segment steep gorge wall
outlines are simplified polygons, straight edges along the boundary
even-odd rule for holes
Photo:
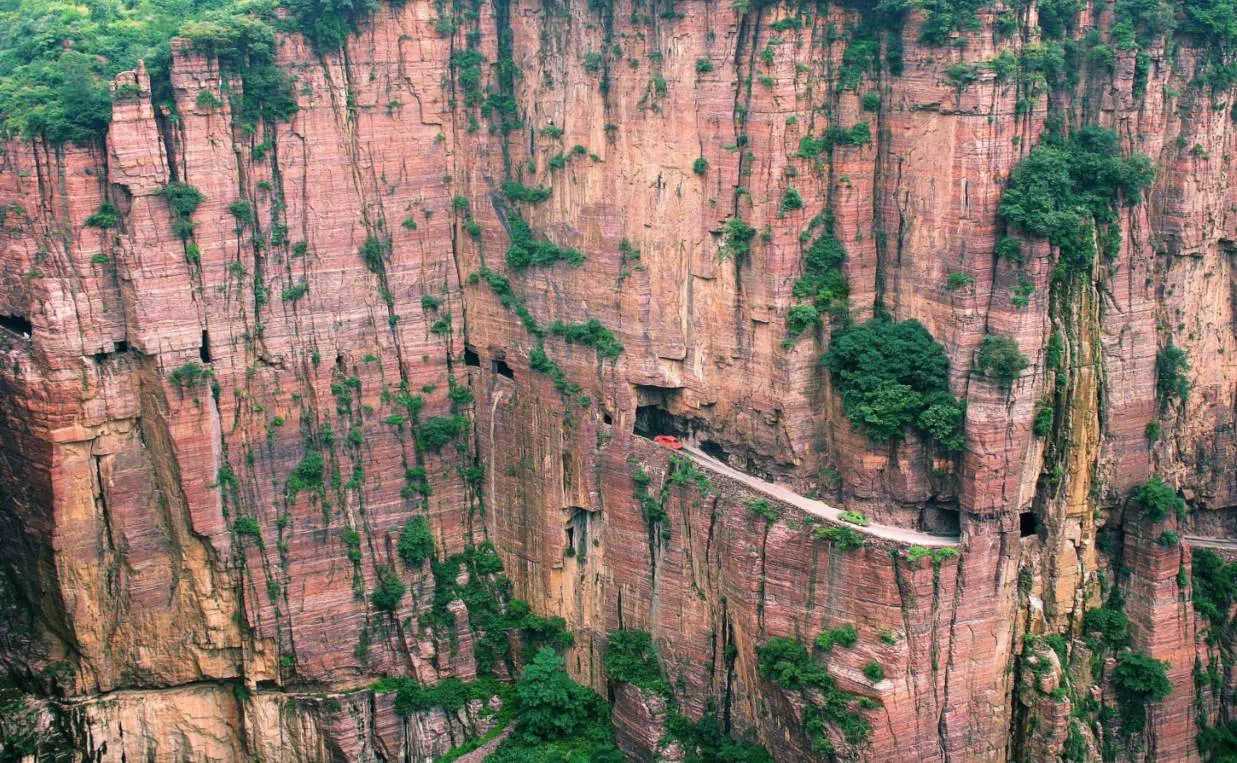
[[[296,78],[297,115],[250,135],[234,124],[228,103],[203,107],[202,90],[223,96],[227,73],[182,45],[171,71],[179,119],[156,118],[144,72],[133,74],[140,96],[119,99],[105,150],[9,143],[4,156],[0,314],[30,320],[32,339],[6,332],[1,376],[6,590],[2,659],[31,686],[64,695],[97,741],[157,748],[161,728],[179,727],[196,755],[224,758],[286,738],[305,760],[334,745],[352,755],[396,755],[429,739],[362,690],[381,674],[471,677],[471,663],[418,625],[434,594],[429,568],[400,572],[413,592],[390,619],[367,600],[407,518],[425,512],[443,555],[491,539],[517,591],[537,612],[562,615],[577,636],[569,665],[601,690],[605,633],[619,627],[650,630],[689,715],[713,703],[789,760],[807,754],[789,701],[756,673],[755,648],[772,635],[812,639],[820,628],[853,621],[892,679],[868,756],[1010,758],[1021,743],[1013,675],[1025,631],[1079,633],[1082,611],[1101,602],[1097,525],[1122,525],[1125,494],[1155,472],[1180,488],[1198,511],[1232,508],[1237,484],[1234,462],[1232,95],[1190,85],[1203,55],[1188,44],[1151,47],[1146,93],[1135,95],[1134,52],[1117,51],[1113,68],[1083,67],[1076,88],[1035,95],[983,68],[962,88],[947,71],[1034,44],[1036,9],[1019,10],[1019,31],[1000,40],[990,7],[960,48],[919,44],[917,16],[901,31],[903,72],[865,72],[858,90],[840,90],[848,34],[864,11],[838,6],[776,31],[793,9],[694,2],[662,7],[572,3],[486,3],[449,38],[439,35],[434,3],[381,9],[341,54],[317,55],[295,35],[281,40],[278,62]],[[953,391],[967,401],[965,454],[941,458],[913,434],[899,447],[875,446],[849,425],[818,361],[830,329],[783,344],[810,220],[828,208],[844,248],[852,314],[863,320],[878,302],[898,319],[918,318],[947,349]],[[633,492],[632,458],[659,474],[664,456],[633,435],[637,407],[659,401],[743,465],[892,525],[917,528],[938,508],[960,509],[961,557],[899,577],[883,546],[843,555],[783,522],[766,529],[736,499],[673,497],[666,543],[654,542]],[[1022,271],[994,258],[1001,191],[1012,169],[1039,139],[1048,114],[1114,128],[1125,149],[1151,155],[1159,173],[1144,202],[1121,210],[1118,255],[1055,304],[1050,246],[1027,240]],[[1151,750],[1162,760],[1194,755],[1196,624],[1178,570],[1189,570],[1189,549],[1156,546],[1154,531],[1126,521],[1127,604],[1135,646],[1170,662],[1174,694],[1152,713]],[[589,404],[529,365],[539,341],[476,271],[506,271],[512,290],[540,326],[598,318],[625,348],[615,362],[549,335],[543,347]],[[472,49],[492,63],[510,49],[519,74],[511,91],[525,127],[504,135],[469,99],[457,54]],[[1145,426],[1157,415],[1155,356],[1170,339],[1192,358],[1190,398],[1163,421],[1164,436],[1148,445]],[[540,235],[585,253],[584,264],[510,272],[502,265],[517,210]],[[1056,480],[1031,420],[1056,383],[1044,350],[1054,328],[1067,337],[1067,393],[1051,440],[1062,467]],[[972,371],[974,351],[989,331],[1010,335],[1033,363],[1008,393]],[[400,390],[423,397],[420,417],[469,413],[466,447],[424,448],[399,401]],[[871,145],[833,147],[819,163],[796,158],[801,137],[867,121]],[[160,192],[173,179],[202,191],[189,251]],[[718,257],[723,222],[737,213],[759,232],[745,263]],[[322,493],[288,491],[289,474],[316,452],[324,457]],[[358,705],[359,730],[306,704],[317,692]],[[512,203],[499,188],[512,177],[553,189],[541,205]],[[106,197],[122,208],[122,227],[106,232],[83,224]],[[210,367],[213,378],[179,386],[169,377],[190,362]],[[368,239],[390,242],[380,267],[368,267],[360,253]],[[414,466],[425,467],[432,496],[404,490]],[[1039,536],[1020,538],[1019,513],[1038,515]],[[1025,308],[1010,299],[1022,277],[1036,287]],[[240,226],[228,205],[248,200],[255,220]],[[142,697],[97,711],[96,694]],[[780,211],[786,187],[802,194],[802,210]],[[949,272],[971,273],[974,285],[948,291]],[[911,634],[889,647],[873,639],[884,628]],[[261,540],[235,530],[238,517],[254,517]],[[359,532],[361,562],[352,563],[345,528]],[[858,664],[830,664],[858,690]],[[451,386],[469,385],[476,400],[460,408]],[[1077,26],[1112,21],[1086,8]],[[864,112],[861,93],[880,94],[877,111]],[[566,529],[588,546],[566,555]]]

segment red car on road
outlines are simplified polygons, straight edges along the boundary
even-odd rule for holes
[[[683,448],[683,444],[676,436],[662,434],[661,435],[657,435],[652,439],[655,443],[671,450],[680,450]]]

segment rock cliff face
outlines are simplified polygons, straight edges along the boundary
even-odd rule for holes
[[[8,142],[0,165],[0,439],[0,665],[78,748],[114,759],[406,759],[437,755],[491,728],[481,706],[398,714],[391,693],[370,689],[380,676],[476,678],[483,630],[462,600],[441,609],[432,564],[404,565],[396,549],[408,520],[427,516],[440,559],[491,541],[518,596],[572,630],[571,673],[613,699],[620,744],[634,758],[681,755],[659,747],[668,703],[608,681],[602,661],[610,631],[650,631],[680,715],[716,714],[733,734],[758,739],[781,761],[827,757],[805,719],[819,698],[781,686],[760,668],[759,649],[775,636],[810,642],[823,630],[853,623],[859,643],[821,657],[840,690],[868,699],[866,739],[825,731],[837,753],[881,760],[1046,758],[1196,759],[1198,729],[1230,717],[1232,636],[1190,607],[1192,550],[1231,543],[1237,512],[1237,291],[1233,90],[1199,85],[1207,53],[1189,37],[1089,57],[1115,23],[1106,4],[1081,9],[1068,86],[1043,87],[985,62],[1040,52],[1037,7],[987,7],[946,46],[923,43],[924,12],[876,29],[869,4],[506,2],[470,4],[444,29],[445,3],[415,0],[378,9],[339,53],[317,54],[295,33],[280,38],[277,63],[293,77],[298,111],[289,121],[242,129],[226,96],[240,80],[185,42],[176,45],[170,74],[175,112],[156,109],[145,70],[122,75],[105,147]],[[820,358],[839,322],[826,320],[788,342],[787,315],[823,212],[842,248],[852,318],[918,319],[946,349],[951,391],[965,402],[965,450],[953,456],[912,432],[900,443],[876,444],[851,424]],[[1011,173],[1055,122],[1113,129],[1124,153],[1150,156],[1157,175],[1137,203],[1117,205],[1113,245],[1081,278],[1054,281],[1055,246],[1023,235],[1021,265],[993,255],[1006,230],[997,208]],[[1084,633],[1084,611],[1122,600],[1131,649],[1167,661],[1171,693],[1149,706],[1144,731],[1099,709],[1120,704],[1112,676],[1122,653]],[[687,480],[644,435],[675,429],[739,470],[866,516],[888,532],[853,526],[860,548],[822,530],[846,526],[708,467]],[[975,368],[986,335],[1010,336],[1030,363],[1006,390]],[[1192,513],[1152,521],[1126,499],[1155,474],[1181,493]],[[582,253],[583,262],[513,267],[504,252],[530,235]],[[1188,397],[1157,399],[1157,356],[1170,345],[1188,355]],[[186,183],[202,195],[186,237],[165,188]],[[594,319],[622,344],[618,356],[562,327]],[[723,256],[732,217],[752,226],[748,256]],[[391,574],[409,588],[390,613],[370,597]],[[105,200],[120,209],[116,228],[86,224]],[[550,190],[536,203],[502,188],[505,180]],[[835,135],[815,156],[802,141]]]

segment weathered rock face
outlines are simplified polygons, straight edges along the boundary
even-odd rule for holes
[[[802,723],[803,701],[759,674],[756,649],[774,635],[810,641],[823,629],[853,622],[860,642],[827,660],[839,688],[878,701],[869,740],[849,751],[873,759],[1000,759],[1058,753],[1071,730],[1070,709],[1020,667],[1024,633],[1081,635],[1083,612],[1103,599],[1096,528],[1125,528],[1123,590],[1133,647],[1169,662],[1173,693],[1150,712],[1145,749],[1163,761],[1196,757],[1195,654],[1206,654],[1189,600],[1190,546],[1157,543],[1164,528],[1122,513],[1129,489],[1158,473],[1192,501],[1196,536],[1232,526],[1237,460],[1232,93],[1191,86],[1203,54],[1188,44],[1149,48],[1145,88],[1136,87],[1135,54],[1118,50],[1112,69],[1082,66],[1075,88],[1037,94],[980,66],[965,87],[947,72],[1034,44],[1033,31],[1001,39],[990,8],[957,48],[921,44],[916,16],[900,32],[902,73],[861,68],[859,87],[845,90],[847,34],[863,14],[846,6],[800,15],[781,5],[677,2],[666,14],[638,3],[486,3],[449,38],[438,34],[436,4],[415,0],[379,11],[342,53],[318,56],[297,35],[281,39],[278,61],[295,79],[298,114],[251,134],[198,94],[238,86],[209,59],[178,45],[171,72],[177,117],[155,112],[145,71],[126,76],[140,95],[118,100],[105,149],[9,142],[0,173],[0,316],[0,528],[0,660],[25,689],[56,696],[83,748],[160,759],[391,759],[439,754],[484,729],[473,715],[403,718],[365,689],[378,675],[475,676],[468,612],[457,605],[450,643],[423,625],[435,588],[429,564],[407,570],[394,549],[407,519],[427,515],[441,555],[492,540],[519,595],[576,632],[571,671],[603,692],[605,633],[620,627],[652,632],[680,712],[696,718],[710,705],[785,761],[813,757]],[[949,459],[918,440],[876,446],[850,425],[818,361],[830,329],[784,344],[810,220],[828,209],[845,252],[852,315],[919,319],[948,351],[952,392],[967,400],[965,453]],[[1142,202],[1120,209],[1117,254],[1062,294],[1050,286],[1055,254],[1045,241],[1025,241],[1022,269],[994,257],[1001,192],[1012,169],[1038,141],[1048,115],[1114,128],[1125,150],[1150,155],[1158,176]],[[709,487],[669,485],[663,527],[651,527],[632,476],[637,465],[663,490],[667,453],[634,434],[649,418],[688,430],[742,468],[911,532],[958,523],[959,557],[909,561],[916,533],[848,552],[813,533],[812,515],[782,502],[775,522],[751,514],[752,488],[714,473]],[[480,109],[458,54],[514,61],[513,104],[523,127],[502,131],[502,100]],[[509,270],[502,262],[520,217],[545,238],[584,253],[584,264]],[[975,351],[988,332],[1011,336],[1032,363],[1007,392],[972,370]],[[1171,342],[1191,357],[1189,399],[1161,410],[1156,397],[1156,352]],[[596,318],[624,348],[612,361],[547,329]],[[814,162],[797,156],[802,137],[867,122],[871,143],[833,146]],[[200,190],[191,237],[180,239],[163,189],[174,180]],[[615,704],[633,752],[659,741],[649,705]],[[747,259],[719,257],[723,222],[737,214],[756,230]],[[411,589],[392,617],[376,610],[368,596],[387,567]],[[459,414],[472,424],[454,443],[436,448],[418,423]],[[1049,444],[1032,431],[1038,404],[1065,389]],[[513,202],[500,188],[509,179],[553,190],[544,203]],[[105,231],[84,223],[106,198],[121,208],[121,226]],[[484,66],[479,87],[505,95],[500,68]],[[1064,370],[1048,368],[1052,333],[1064,337]],[[1024,307],[1010,297],[1023,279],[1035,287]],[[1221,696],[1201,714],[1208,723],[1228,712]],[[1073,720],[1085,747],[1095,751],[1094,729]],[[886,675],[873,685],[861,668],[875,660]],[[947,275],[961,271],[974,283],[950,291]],[[1112,25],[1085,9],[1077,27]],[[788,187],[802,195],[802,209],[783,204]]]

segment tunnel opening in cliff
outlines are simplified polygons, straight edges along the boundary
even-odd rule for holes
[[[1038,516],[1033,512],[1021,512],[1019,515],[1019,525],[1020,537],[1024,538],[1038,535],[1040,525]]]
[[[719,444],[711,440],[703,440],[700,445],[701,450],[710,456],[724,463],[729,463],[729,453]]]
[[[199,353],[201,362],[206,363],[212,362],[212,357],[209,333],[207,330],[203,330],[201,334],[201,341]]]
[[[687,437],[692,434],[694,428],[689,418],[673,414],[671,411],[681,391],[681,388],[663,387],[647,385],[636,385],[637,407],[633,430],[635,434],[648,438],[661,434],[679,437]]]
[[[582,564],[587,561],[590,533],[590,524],[593,518],[593,513],[582,507],[569,507],[568,512],[568,518],[564,530],[564,557],[574,557]]]
[[[644,405],[637,407],[634,429],[635,434],[648,438],[662,434],[683,437],[687,436],[690,430],[686,419],[673,415],[660,405]]]
[[[0,326],[20,335],[27,336],[32,335],[33,329],[32,323],[26,318],[20,315],[0,315]]]
[[[476,367],[479,368],[481,364],[479,354],[472,346],[466,345],[464,351],[464,362],[466,366]]]
[[[930,505],[925,507],[921,515],[921,523],[923,531],[934,534],[956,536],[960,535],[961,525],[960,510],[954,507],[946,506]]]
[[[491,362],[491,370],[496,374],[514,380],[515,376],[513,369],[504,359],[495,357]]]

